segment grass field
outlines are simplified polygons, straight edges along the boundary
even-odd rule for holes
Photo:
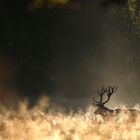
[[[130,112],[125,111],[112,117],[108,117],[105,119],[98,115],[94,115],[94,110],[92,106],[88,107],[86,112],[79,111],[78,113],[69,113],[69,114],[52,111],[48,111],[48,113],[44,113],[42,108],[39,106],[34,107],[33,109],[28,110],[26,105],[25,103],[21,103],[18,110],[17,111],[7,110],[4,106],[0,108],[0,140],[140,140],[140,117],[139,113],[136,115],[134,120],[132,121]],[[135,108],[139,110],[139,107]]]

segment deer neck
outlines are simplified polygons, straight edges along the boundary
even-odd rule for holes
[[[111,112],[113,111],[103,105],[99,105],[95,112],[95,114],[105,115],[110,112]]]

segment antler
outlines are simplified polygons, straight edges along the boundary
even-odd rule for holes
[[[98,95],[100,96],[100,100],[98,102],[93,96],[93,105],[95,106],[99,106],[97,105],[102,104],[103,99],[103,95],[104,95],[106,91],[107,93],[107,88],[103,87],[102,86],[101,91],[97,90]]]
[[[105,104],[110,100],[111,95],[117,91],[117,87],[115,86],[111,87],[113,86],[109,86],[107,90],[107,96],[108,96],[107,100],[102,103]]]
[[[112,94],[117,91],[117,87],[113,86],[109,86],[109,87],[104,88],[106,87],[101,88],[101,91],[97,90],[97,92],[100,98],[100,99],[98,102],[93,96],[93,104],[94,106],[103,105],[108,102]],[[103,97],[106,92],[108,98],[107,99],[107,100],[103,102]]]

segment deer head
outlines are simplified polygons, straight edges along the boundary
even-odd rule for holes
[[[95,114],[106,115],[108,113],[113,112],[113,110],[111,110],[108,108],[104,106],[110,99],[111,95],[117,91],[117,87],[115,86],[110,86],[108,87],[102,87],[100,91],[98,89],[97,92],[99,97],[99,101],[97,101],[93,96],[93,102],[92,102],[94,106],[98,107],[95,112]],[[105,95],[107,98],[108,99],[104,99]]]

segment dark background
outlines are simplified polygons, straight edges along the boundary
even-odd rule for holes
[[[116,5],[122,7],[126,5],[126,1],[102,0],[97,2],[80,0],[78,1],[73,1],[67,5],[61,5],[57,4],[52,6],[45,4],[41,7],[37,8],[36,7],[28,8],[32,1],[26,0],[19,1],[17,0],[1,0],[0,5],[0,55],[1,53],[0,62],[0,91],[1,99],[7,100],[18,95],[21,99],[25,96],[29,98],[32,106],[41,94],[46,94],[52,101],[64,106],[79,107],[88,105],[91,101],[91,96],[96,94],[96,89],[100,88],[104,85],[118,85],[118,93],[112,98],[111,106],[115,105],[126,104],[131,105],[139,103],[139,89],[140,91],[139,83],[140,71],[139,62],[140,58],[139,51],[139,39],[133,41],[130,33],[126,35],[127,29],[126,27],[128,23],[125,19],[123,21],[118,17],[110,12],[112,7]]]

